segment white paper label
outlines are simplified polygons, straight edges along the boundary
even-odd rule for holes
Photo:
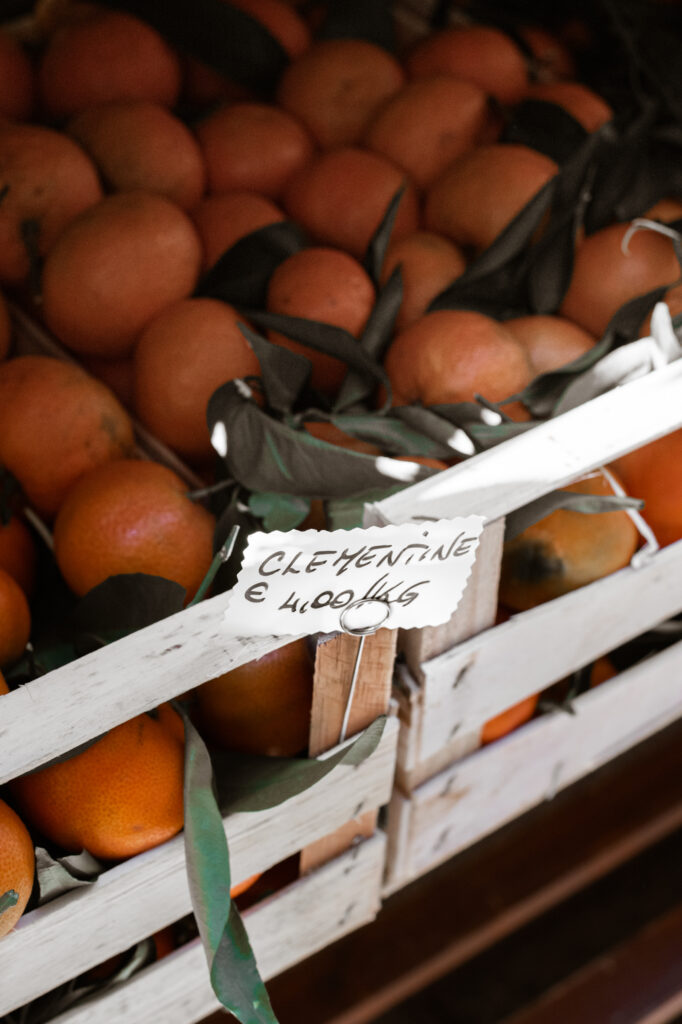
[[[461,518],[349,530],[255,533],[250,536],[241,568],[226,614],[230,631],[237,635],[287,635],[303,633],[332,632],[341,628],[340,618],[346,608],[346,620],[354,610],[355,626],[362,617],[360,607],[348,609],[361,600],[387,603],[389,614],[383,626],[407,628],[441,624],[449,619],[458,604],[473,565],[485,518],[473,515]],[[371,623],[380,607],[366,605],[367,625]]]

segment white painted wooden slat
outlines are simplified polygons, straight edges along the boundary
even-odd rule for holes
[[[401,819],[399,826],[407,844],[395,859],[402,872],[401,885],[416,878],[618,755],[682,716],[682,641],[644,661],[578,698],[574,703],[575,715],[559,712],[542,716],[501,740],[463,759],[417,788],[411,795],[409,830]]]
[[[477,730],[486,721],[524,698],[539,691],[682,610],[682,540],[657,552],[639,569],[629,567],[575,591],[523,613],[460,644],[422,666],[422,692],[419,760],[428,758],[458,735]]]
[[[0,705],[0,784],[40,765],[116,725],[232,668],[259,657],[291,641],[294,637],[236,637],[230,634],[225,614],[230,595],[222,594],[198,604],[79,659],[3,696]]]
[[[479,514],[494,520],[589,471],[682,425],[682,359],[615,389],[451,468],[426,479],[372,506],[373,513],[385,522],[399,523],[409,521],[416,516],[449,517]]]
[[[262,976],[267,980],[375,918],[379,908],[381,879],[385,852],[385,837],[379,833],[246,912],[244,918]],[[197,940],[144,970],[130,980],[82,1006],[54,1018],[52,1024],[193,1024],[220,1007],[210,987],[204,954]]]
[[[186,876],[183,837],[179,835],[167,843],[110,869],[92,886],[75,890],[25,915],[15,929],[2,939],[2,977],[12,978],[12,984],[0,986],[0,1016],[110,957],[188,913],[191,907]],[[358,767],[338,766],[314,787],[273,809],[256,813],[237,813],[225,819],[231,854],[232,875],[235,883],[270,867],[367,810],[378,808],[390,799],[398,731],[396,719],[389,719],[376,751]]]

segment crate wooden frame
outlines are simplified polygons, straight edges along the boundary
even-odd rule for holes
[[[414,516],[446,517],[476,512],[486,517],[481,557],[474,566],[473,581],[452,621],[443,628],[408,631],[402,640],[407,664],[398,670],[394,692],[401,721],[396,786],[388,814],[389,850],[386,891],[394,891],[682,715],[682,642],[650,657],[573,702],[573,713],[544,714],[490,747],[479,749],[482,725],[489,719],[682,610],[682,541],[645,555],[639,552],[629,567],[494,626],[504,517],[507,513],[610,462],[616,458],[682,426],[682,359],[596,398],[470,460],[368,508],[367,523],[406,522]]]

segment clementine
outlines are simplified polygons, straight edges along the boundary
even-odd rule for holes
[[[585,514],[569,509],[559,509],[528,528],[504,546],[499,599],[512,610],[525,610],[581,587],[626,566],[637,548],[638,538],[636,527],[625,511]],[[564,489],[576,493],[608,496],[613,493],[607,480],[600,474],[569,485]]]
[[[0,461],[18,480],[30,504],[42,515],[49,518],[54,516],[69,488],[80,475],[102,463],[132,454],[134,446],[133,428],[129,416],[109,389],[77,366],[48,356],[20,356],[0,364]]]
[[[132,354],[119,357],[107,358],[87,355],[81,356],[80,361],[90,374],[104,383],[127,409],[131,409],[133,405],[134,383],[134,367]]]
[[[376,44],[361,39],[343,38],[318,40],[283,72],[277,91],[277,102],[302,122],[323,149],[358,144],[370,120],[383,104],[400,89],[406,78],[397,59]]]
[[[89,851],[93,856],[107,860],[130,857],[165,842],[181,830],[183,823],[183,745],[161,725],[145,713],[114,728],[84,751],[66,760],[15,780],[9,785],[22,814],[52,842],[69,852]]]
[[[525,348],[536,375],[553,371],[573,361],[591,349],[597,341],[594,337],[574,323],[561,317],[545,315],[532,315],[505,320],[504,326]]]
[[[114,191],[127,191],[141,189],[165,196],[184,209],[192,209],[204,193],[206,174],[202,153],[192,133],[183,123],[160,104],[146,100],[118,100],[83,109],[67,123],[66,130],[89,154],[109,188]]]
[[[31,61],[20,42],[6,30],[0,30],[0,116],[20,120],[26,120],[31,116],[34,100],[34,73]]]
[[[203,249],[203,265],[206,270],[217,261],[219,257],[243,237],[261,228],[285,220],[285,213],[269,199],[254,192],[243,190],[236,190],[205,197],[192,212],[192,218],[201,240]]]
[[[401,170],[384,157],[358,148],[343,147],[320,154],[290,179],[283,198],[285,210],[322,243],[341,248],[362,259],[373,234],[378,228],[391,201],[401,187],[405,189],[399,205],[392,236],[397,238],[417,229],[418,222],[418,203],[414,186]]]
[[[37,558],[37,550],[31,531],[19,514],[13,512],[6,523],[0,515],[0,569],[9,574],[19,585],[26,595],[30,595],[32,591],[34,582]]]
[[[422,78],[437,74],[448,74],[477,84],[488,94],[495,97],[501,104],[514,104],[522,98],[528,86],[528,71],[525,56],[511,38],[498,29],[491,26],[470,24],[472,25],[447,28],[433,33],[418,43],[407,57],[406,64],[410,78]]]
[[[480,740],[482,747],[492,743],[520,727],[533,717],[539,700],[539,694],[533,694],[488,720],[482,727]]]
[[[242,318],[233,307],[221,301],[208,298],[192,298],[170,305],[151,321],[140,337],[134,353],[134,407],[141,421],[161,440],[187,458],[194,460],[209,459],[213,453],[206,417],[206,407],[213,392],[228,380],[261,373],[259,362],[238,326]]]
[[[205,683],[196,690],[197,724],[208,739],[221,746],[246,752],[276,756],[292,756],[301,752],[307,745],[312,695],[313,667],[306,641],[302,638]]]
[[[48,254],[43,271],[43,313],[46,324],[66,346],[77,352],[108,357],[123,356],[131,350],[140,333],[157,313],[173,302],[185,298],[194,288],[199,272],[201,257],[200,240],[190,219],[178,206],[161,196],[138,190],[109,196],[70,223]]]
[[[682,455],[682,428],[617,459],[614,465],[628,494],[646,501],[641,514],[652,529],[661,545],[666,545],[682,539],[682,474],[680,470]]]
[[[319,321],[343,328],[356,337],[360,336],[372,310],[375,299],[375,289],[368,274],[356,259],[341,250],[323,247],[311,247],[292,254],[276,268],[269,281],[266,306],[270,312]],[[340,360],[302,345],[279,332],[268,331],[270,340],[305,355],[313,365],[311,384],[325,394],[333,395],[337,392],[346,374],[347,366]]]
[[[14,927],[24,911],[32,891],[35,869],[35,857],[33,843],[26,827],[19,817],[5,801],[0,800],[0,896],[7,892],[13,891],[18,897],[17,903],[0,915],[0,937],[4,936]]]
[[[547,156],[520,144],[502,144],[495,143],[477,147],[466,152],[449,166],[433,184],[426,195],[425,224],[431,230],[445,235],[457,243],[480,251],[489,247],[527,203],[554,177],[558,170],[557,164]]]
[[[76,594],[81,596],[113,574],[145,573],[166,578],[183,585],[189,598],[196,592],[211,563],[214,518],[206,509],[192,501],[186,494],[186,486],[179,476],[164,466],[149,461],[124,459],[97,467],[82,477],[72,486],[60,508],[54,527],[54,547],[56,561],[67,583]]]
[[[575,81],[554,81],[531,84],[525,97],[553,103],[564,109],[590,133],[595,131],[613,118],[614,112],[602,97],[582,83]]]
[[[389,243],[381,272],[382,284],[387,281],[396,266],[401,265],[403,296],[396,323],[396,329],[405,329],[426,313],[431,301],[457,279],[466,268],[466,260],[461,250],[452,242],[443,236],[432,232],[418,231]]]
[[[30,636],[31,624],[31,615],[25,594],[15,579],[2,569],[0,569],[0,668],[10,665],[19,659],[23,654]]]

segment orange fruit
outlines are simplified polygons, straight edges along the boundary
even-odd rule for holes
[[[107,357],[123,356],[130,351],[140,333],[156,314],[172,303],[190,295],[197,280],[201,258],[200,240],[189,217],[177,206],[161,196],[135,190],[109,196],[72,221],[49,252],[43,270],[43,313],[46,324],[64,344],[76,352]]]
[[[125,407],[129,409],[133,407],[134,369],[132,355],[128,354],[120,357],[106,358],[95,356],[81,356],[80,361],[90,374],[104,383]]]
[[[247,87],[233,81],[210,66],[190,56],[185,56],[183,62],[184,69],[183,80],[183,99],[192,105],[203,109],[220,101],[231,100],[242,100],[251,98],[252,94]]]
[[[558,171],[557,164],[547,156],[520,144],[493,144],[471,149],[450,165],[433,184],[427,194],[425,210],[425,224],[430,230],[443,234],[459,244],[472,247],[479,251],[488,248],[521,210]]]
[[[531,84],[528,89],[526,98],[551,102],[563,108],[588,132],[593,132],[613,118],[613,111],[603,98],[583,84],[576,81],[555,81]]]
[[[577,247],[572,277],[559,311],[561,315],[576,322],[598,338],[602,336],[611,318],[624,303],[661,285],[673,284],[679,276],[679,268],[670,239],[652,231],[638,231],[630,239],[627,252],[622,252],[622,244],[629,224],[612,224],[583,239]]]
[[[154,713],[158,721],[183,745],[185,738],[184,724],[183,719],[170,702],[164,702],[156,708]]]
[[[66,130],[89,154],[109,188],[114,191],[145,190],[163,195],[184,209],[190,209],[198,203],[204,192],[206,173],[202,154],[194,136],[183,123],[160,104],[146,100],[119,100],[83,109],[67,123]]]
[[[628,565],[638,543],[638,534],[635,526],[625,511],[585,514],[573,510],[559,509],[528,528],[504,546],[499,597],[504,604],[514,610],[525,610],[581,587]],[[576,493],[596,495],[609,495],[613,493],[607,480],[600,474],[570,485],[563,489]]]
[[[214,518],[207,510],[187,497],[185,482],[171,470],[154,462],[130,459],[112,462],[98,467],[82,477],[72,486],[60,508],[54,527],[55,559],[69,587],[80,597],[112,575],[138,573],[156,575],[178,583],[186,589],[188,598],[194,595],[211,564]]]
[[[269,199],[256,193],[245,190],[236,190],[205,197],[192,212],[192,218],[201,240],[203,248],[203,265],[205,269],[213,266],[220,256],[242,238],[259,229],[285,220],[285,213]]]
[[[664,197],[658,201],[645,212],[642,216],[649,219],[658,220],[664,223],[668,223],[682,218],[682,201],[673,197]]]
[[[451,241],[433,232],[417,231],[389,243],[381,273],[381,280],[384,285],[397,265],[401,266],[403,297],[395,328],[404,329],[425,314],[432,300],[462,274],[466,267],[466,260],[460,249]]]
[[[307,747],[312,696],[313,664],[305,639],[300,639],[205,683],[195,691],[197,723],[203,734],[215,744],[234,750],[273,756],[294,756]]]
[[[48,40],[39,69],[39,86],[42,105],[48,115],[58,118],[67,117],[90,106],[120,99],[147,99],[172,108],[180,92],[181,73],[179,59],[155,28],[126,12],[95,10],[87,16],[64,24]]]
[[[381,449],[371,443],[347,434],[331,422],[319,421],[306,421],[302,425],[307,432],[319,440],[363,454],[372,455],[381,455]]]
[[[480,141],[489,122],[489,109],[486,95],[477,84],[443,75],[411,81],[382,105],[365,132],[363,142],[370,149],[387,157],[408,173],[419,188],[427,188],[451,162]]]
[[[277,266],[268,283],[266,307],[270,312],[319,321],[343,328],[355,337],[360,336],[372,310],[375,299],[375,289],[368,274],[356,259],[341,250],[322,247],[312,247],[293,254]],[[280,332],[268,331],[269,339],[307,357],[312,364],[312,386],[326,394],[335,395],[342,383],[348,367],[341,360],[316,351],[288,338]]]
[[[499,29],[490,26],[472,25],[448,28],[435,32],[417,44],[406,59],[406,67],[411,78],[421,78],[439,74],[448,74],[477,84],[488,94],[496,98],[501,104],[514,104],[522,98],[528,86],[528,71],[525,56],[514,42]]]
[[[682,429],[679,429],[651,443],[622,456],[614,465],[628,494],[646,501],[641,514],[652,529],[661,545],[666,545],[682,539],[682,474],[680,470],[682,455]]]
[[[575,62],[570,50],[561,41],[558,37],[541,26],[533,24],[519,26],[518,32],[532,51],[534,62],[533,73],[536,80],[541,81],[553,81],[557,79],[574,78],[576,71]]]
[[[151,321],[140,337],[134,353],[134,408],[140,419],[155,436],[187,458],[194,460],[209,459],[213,453],[205,410],[212,393],[226,381],[260,373],[259,362],[238,326],[243,319],[233,307],[221,301],[208,298],[192,298],[170,305]]]
[[[19,898],[15,906],[5,911],[0,917],[0,937],[4,936],[14,927],[24,911],[32,891],[35,869],[35,857],[33,843],[28,831],[21,819],[4,801],[0,799],[0,896],[9,891],[15,891]]]
[[[321,243],[340,247],[361,260],[374,233],[379,226],[389,205],[399,188],[406,187],[400,202],[392,235],[397,238],[417,229],[418,222],[418,204],[414,187],[401,170],[384,157],[357,148],[343,147],[320,154],[290,179],[284,194],[284,209]]]
[[[534,694],[526,698],[487,721],[482,727],[480,740],[482,747],[492,743],[520,727],[533,717],[539,700],[539,694]]]
[[[96,169],[90,159],[76,143],[61,133],[42,126],[5,122],[0,125],[0,187],[5,191],[0,207],[0,280],[15,286],[26,281],[31,270],[31,252],[29,238],[34,238],[37,254],[44,255],[73,218],[100,200],[102,193]]]
[[[29,639],[31,627],[31,619],[29,607],[25,594],[15,579],[6,572],[0,568],[0,667],[9,666],[21,657]]]
[[[1,671],[0,672],[0,694],[5,694],[9,692],[9,688],[5,679]]]
[[[682,284],[667,290],[663,297],[662,301],[666,303],[672,318],[679,316],[682,311]],[[640,328],[639,333],[639,338],[649,337],[651,333],[651,321],[652,313],[647,315]]]
[[[522,346],[500,323],[480,313],[459,310],[453,311],[445,310],[428,313],[396,336],[385,358],[385,367],[393,389],[393,405],[402,405],[417,402],[427,405],[474,401],[477,393],[493,402],[501,401],[524,388],[532,378],[530,363]]]
[[[505,328],[524,346],[536,376],[553,371],[573,361],[591,349],[597,341],[594,337],[574,323],[561,317],[546,315],[530,315],[509,319],[504,322]]]
[[[280,44],[292,59],[297,58],[307,50],[311,41],[310,31],[302,17],[282,0],[229,0],[230,5],[241,10],[262,24]]]
[[[0,515],[0,569],[9,574],[19,585],[26,595],[30,595],[33,588],[37,558],[37,549],[30,530],[19,514],[12,513],[8,521],[4,522]]]
[[[29,822],[51,841],[67,851],[76,852],[86,848],[93,856],[107,860],[130,857],[163,843],[181,830],[183,825],[183,745],[152,717],[142,714],[114,728],[84,751],[67,760],[14,780],[10,787],[21,812]]]
[[[50,518],[56,513],[67,491],[78,477],[99,464],[131,454],[134,447],[133,429],[129,416],[109,389],[76,365],[47,356],[27,355],[0,364],[0,462],[17,478],[28,501],[41,515]]]
[[[7,31],[0,29],[0,116],[20,120],[26,120],[31,116],[34,98],[34,73],[32,64],[27,54],[19,41]]]
[[[248,877],[239,883],[237,883],[230,888],[230,895],[231,899],[236,899],[253,886],[256,882],[261,877],[261,873],[257,873]]]
[[[592,666],[590,673],[590,687],[593,688],[615,677],[618,673],[618,671],[608,656],[603,656],[596,659]]]
[[[12,325],[8,305],[4,296],[0,291],[0,361],[4,360],[8,355],[10,350],[12,338]]]
[[[256,102],[228,103],[214,111],[197,123],[195,130],[206,163],[209,190],[218,193],[236,189],[249,189],[272,198],[278,198],[291,176],[308,162],[314,151],[314,144],[308,132],[298,120],[286,111],[269,104]]]
[[[314,43],[305,54],[285,69],[277,88],[277,102],[302,122],[308,129],[317,143],[324,149],[352,145],[359,142],[369,122],[385,101],[395,94],[405,82],[405,75],[398,61],[382,48],[366,40],[345,38],[320,40]]]

